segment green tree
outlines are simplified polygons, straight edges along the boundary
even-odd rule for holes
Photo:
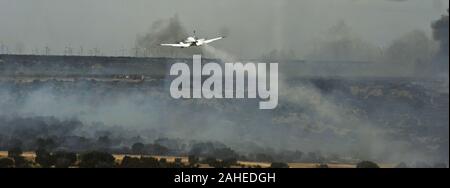
[[[131,149],[132,149],[133,154],[140,154],[140,155],[144,154],[145,146],[143,143],[138,142],[138,143],[133,144]]]
[[[0,158],[0,168],[14,168],[14,160],[10,158]]]
[[[115,167],[115,160],[114,156],[105,152],[93,151],[81,155],[80,159],[81,158],[79,166],[82,168],[111,168]]]
[[[174,162],[177,164],[182,164],[182,158],[175,158]]]
[[[235,158],[226,158],[228,159],[224,159],[222,162],[225,168],[226,167],[230,167],[234,165],[237,165],[238,163],[237,159]]]
[[[376,163],[369,161],[363,161],[359,163],[356,165],[356,168],[380,168]]]
[[[40,164],[42,166],[40,167],[48,168],[52,166],[53,164],[52,158],[51,154],[47,151],[43,149],[38,149],[36,152],[36,157],[35,159],[36,163]]]
[[[271,163],[270,169],[271,168],[289,168],[289,165],[286,163],[278,162],[275,162]]]
[[[194,165],[198,163],[199,162],[199,158],[197,156],[193,155],[189,155],[188,158],[188,162],[190,165]]]
[[[77,157],[76,153],[70,152],[60,151],[55,153],[51,156],[51,157],[54,164],[56,168],[67,168],[71,166],[75,165],[76,161],[77,161]]]
[[[142,166],[142,167],[147,168],[157,168],[161,167],[160,164],[156,158],[150,157],[141,157],[140,162],[141,160]]]
[[[120,168],[143,168],[144,166],[140,159],[138,158],[126,156],[122,159],[120,166]]]
[[[15,167],[18,168],[31,168],[33,167],[31,162],[27,160],[22,156],[17,156],[12,159],[14,159]]]
[[[23,152],[21,148],[19,147],[14,147],[8,150],[8,157],[13,158],[21,156]]]

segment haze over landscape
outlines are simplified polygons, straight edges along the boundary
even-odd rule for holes
[[[38,139],[53,139],[57,144],[51,149],[73,151],[100,150],[112,153],[130,153],[135,143],[145,143],[149,154],[184,156],[191,154],[207,157],[211,155],[224,159],[230,156],[242,160],[269,162],[273,161],[353,164],[362,160],[371,160],[386,164],[398,164],[403,162],[412,167],[428,167],[435,164],[448,166],[449,146],[448,11],[449,2],[445,0],[329,0],[325,1],[309,0],[229,0],[225,1],[198,0],[186,1],[164,0],[39,0],[0,0],[0,151],[19,146],[26,150],[36,150]],[[170,97],[168,87],[172,78],[167,71],[174,62],[192,63],[192,54],[203,54],[205,62],[223,62],[245,60],[280,63],[279,104],[275,110],[267,111],[257,109],[258,100],[219,100],[195,99],[177,100]],[[192,34],[195,29],[199,37],[213,38],[221,34],[227,38],[202,47],[183,49],[160,47],[160,43],[174,43]]]
[[[127,54],[134,54],[132,49],[135,45],[136,35],[142,35],[149,31],[153,24],[159,20],[166,20],[177,15],[188,35],[195,29],[199,36],[210,37],[223,33],[229,35],[228,39],[214,45],[219,48],[224,49],[240,58],[258,58],[262,55],[273,50],[293,50],[296,56],[301,59],[310,52],[318,41],[327,39],[330,28],[343,21],[351,28],[351,33],[378,48],[388,47],[392,41],[414,30],[421,30],[429,37],[433,36],[430,26],[431,21],[435,20],[448,10],[448,1],[442,0],[410,0],[404,1],[376,0],[372,1],[364,0],[352,0],[326,1],[304,0],[300,1],[288,0],[275,1],[267,0],[250,0],[242,1],[238,0],[222,1],[198,0],[188,1],[166,0],[139,0],[133,1],[111,0],[81,0],[77,1],[67,0],[42,0],[38,1],[30,0],[0,0],[0,43],[7,44],[12,52],[18,44],[26,46],[24,52],[30,53],[37,48],[41,51],[46,46],[50,47],[52,53],[63,54],[66,46],[71,46],[75,53],[79,51],[79,47],[83,46],[85,53],[90,49],[99,48],[104,55],[122,55],[123,48],[127,49]]]

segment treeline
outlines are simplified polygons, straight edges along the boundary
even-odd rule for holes
[[[224,168],[263,168],[258,165],[248,165],[240,164],[236,158],[218,159],[214,157],[201,157],[194,155],[189,155],[187,161],[183,161],[183,158],[174,158],[174,160],[169,162],[166,158],[157,158],[144,155],[140,155],[139,157],[126,155],[120,160],[110,153],[102,151],[91,151],[80,153],[61,151],[49,152],[44,149],[38,149],[35,153],[35,157],[23,156],[23,151],[18,147],[9,149],[6,157],[0,158],[0,168],[199,168],[203,167]],[[448,168],[447,164],[436,164],[432,165],[424,164],[416,164],[416,166],[409,166],[405,163],[401,163],[394,167],[397,168],[407,168],[411,167],[420,168]],[[357,168],[380,168],[380,166],[374,162],[370,161],[361,161],[354,166]],[[271,162],[270,168],[288,168],[290,167],[288,163],[280,162]],[[314,166],[317,168],[329,168],[328,163],[318,163]]]
[[[22,155],[21,150],[17,148],[15,148],[8,151],[8,156],[4,158],[0,158],[0,168],[177,168],[196,167],[194,166],[181,163],[181,160],[175,160],[175,162],[167,162],[165,158],[158,159],[151,157],[133,157],[125,156],[121,161],[117,160],[112,154],[100,151],[92,151],[79,154],[72,152],[59,151],[51,153],[44,150],[40,150],[36,151],[36,157],[34,159],[28,159]]]
[[[148,143],[148,136],[141,137],[137,134],[133,133],[129,133],[119,127],[115,128],[108,128],[102,129],[106,126],[98,125],[90,127],[77,120],[62,120],[52,117],[10,118],[0,116],[0,151],[6,151],[12,148],[20,148],[25,151],[37,151],[44,150],[49,152],[62,151],[72,151],[78,153],[82,153],[88,151],[99,151],[117,154],[150,155],[162,155],[183,156],[192,155],[204,158],[216,158],[220,160],[234,160],[264,162],[309,162],[320,163],[330,161],[338,161],[343,159],[336,155],[323,155],[319,152],[283,151],[276,152],[268,149],[259,149],[238,152],[224,144],[219,142],[197,141],[190,141],[178,139],[160,138]],[[86,131],[90,132],[88,135]]]
[[[189,141],[179,139],[159,138],[150,143],[136,134],[129,133],[119,128],[102,129],[103,125],[95,125],[93,130],[77,120],[61,120],[51,117],[14,118],[0,117],[0,151],[12,151],[10,159],[2,159],[5,164],[11,164],[12,159],[16,167],[28,167],[34,165],[28,163],[14,151],[36,151],[36,163],[43,167],[65,167],[73,165],[74,161],[81,161],[83,155],[91,151],[95,151],[107,154],[118,154],[144,156],[189,156],[193,159],[197,158],[198,162],[190,165],[201,163],[214,167],[221,167],[238,166],[235,161],[246,161],[270,163],[277,167],[281,167],[288,163],[314,163],[318,164],[337,163],[354,163],[360,161],[356,159],[350,159],[334,154],[324,154],[319,151],[313,152],[291,151],[280,149],[276,150],[253,147],[247,151],[236,151],[221,142]],[[418,162],[414,164],[399,163],[398,167],[446,167],[448,164],[440,163],[433,164],[426,162]],[[160,167],[171,166],[162,161],[162,164],[151,164],[144,157],[143,162],[138,162],[146,165],[136,165],[136,159],[128,159],[133,166]],[[90,133],[84,133],[87,129]]]
[[[165,158],[158,159],[154,157],[150,157],[143,155],[137,157],[124,155],[123,159],[119,160],[109,153],[100,151],[91,151],[78,154],[74,152],[61,151],[49,152],[44,149],[36,150],[34,159],[23,156],[23,151],[19,148],[13,148],[8,151],[7,157],[0,158],[0,168],[198,168],[202,165],[208,165],[208,167],[220,168],[241,167],[246,167],[246,166],[238,164],[238,161],[234,158],[223,160],[217,159],[213,157],[200,158],[199,156],[190,155],[187,162],[183,162],[182,158],[176,158],[170,162]],[[274,163],[271,167],[278,168],[287,168],[289,165],[282,163]],[[250,166],[258,168],[259,166]]]

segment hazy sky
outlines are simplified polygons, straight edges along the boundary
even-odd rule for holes
[[[199,35],[207,37],[214,37],[225,27],[231,32],[226,40],[215,43],[215,46],[243,57],[255,57],[273,49],[294,49],[297,53],[303,51],[311,40],[321,38],[328,29],[340,21],[344,21],[352,28],[354,33],[379,46],[387,45],[393,39],[407,32],[417,29],[425,31],[431,36],[430,24],[447,11],[449,2],[444,0],[293,0],[0,0],[0,42],[12,49],[19,43],[23,43],[26,47],[26,51],[30,52],[36,48],[42,48],[47,45],[51,47],[53,53],[62,53],[65,46],[70,45],[77,50],[81,45],[86,49],[98,47],[107,55],[117,55],[122,48],[132,48],[137,34],[147,32],[154,21],[161,19],[167,19],[177,14],[184,25],[189,30],[197,29]]]

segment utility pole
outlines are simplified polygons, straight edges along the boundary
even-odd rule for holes
[[[15,47],[14,51],[15,49],[15,54],[19,55],[24,53],[25,49],[25,47],[23,43],[19,42],[17,43],[16,43]]]
[[[93,50],[93,54],[94,52],[93,56],[98,56],[100,53],[100,51],[96,46]]]
[[[0,51],[1,49],[0,53],[3,54],[9,54],[9,50],[8,46],[2,43],[0,45]]]
[[[45,46],[45,55],[48,56],[50,55],[50,48],[47,46]]]
[[[149,57],[150,55],[150,49],[148,48],[144,48],[145,50],[145,57]]]
[[[39,55],[39,49],[36,47],[34,48],[32,53],[34,54],[32,55]]]
[[[69,44],[67,48],[68,55],[71,56],[73,55],[73,50],[70,44]]]
[[[79,55],[79,56],[83,56],[83,46],[80,46]]]
[[[132,49],[135,53],[134,54],[135,57],[138,57],[139,48],[136,46]]]
[[[125,48],[123,46],[121,49],[121,56],[125,56]]]
[[[0,43],[0,54],[5,54],[5,47],[3,43]]]

